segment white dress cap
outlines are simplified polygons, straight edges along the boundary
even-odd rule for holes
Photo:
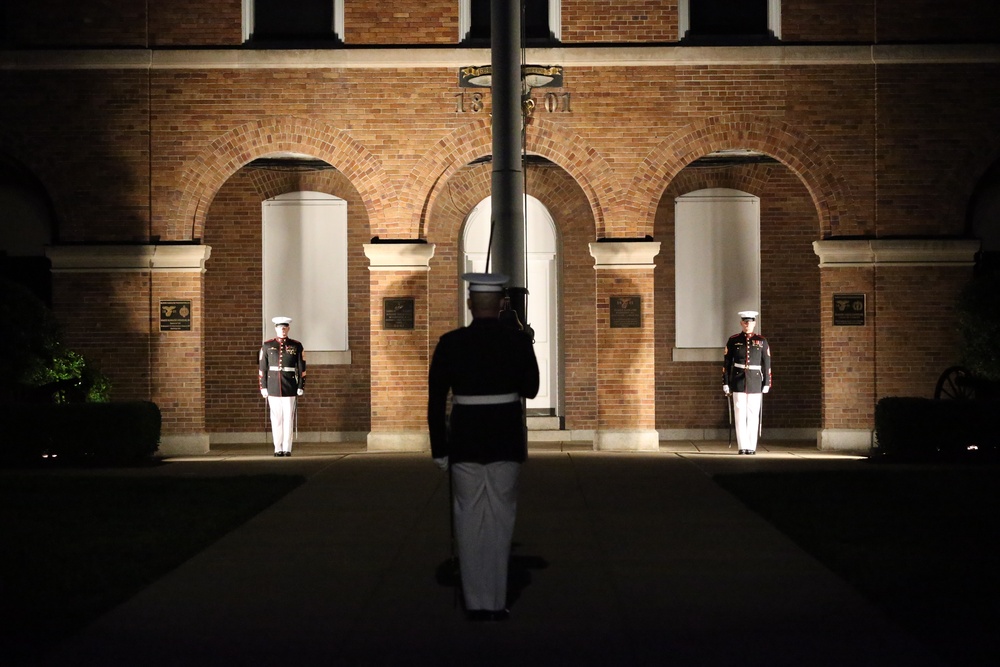
[[[464,273],[461,278],[469,283],[469,292],[502,292],[504,284],[508,282],[509,278],[505,274],[491,273]]]
[[[272,321],[275,326],[284,325],[290,325],[292,321],[292,318],[283,316],[273,317]]]
[[[758,313],[757,311],[747,310],[743,311],[739,311],[738,315],[742,319],[752,319],[756,320]]]

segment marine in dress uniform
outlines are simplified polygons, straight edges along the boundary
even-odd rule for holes
[[[297,397],[303,395],[306,376],[306,364],[303,345],[298,341],[287,337],[292,319],[287,317],[276,317],[271,320],[275,326],[276,337],[263,343],[259,353],[259,388],[263,397],[267,399],[269,406],[275,457],[291,456],[293,434]]]
[[[506,607],[507,573],[516,512],[519,471],[528,451],[523,399],[535,397],[539,388],[539,371],[530,336],[499,320],[505,275],[479,273],[462,276],[470,283],[468,304],[474,318],[470,325],[444,334],[436,346],[429,370],[428,422],[434,462],[452,474],[454,523],[465,608],[469,620],[504,620],[510,615]],[[450,419],[447,415],[448,393],[452,395]]]
[[[758,313],[754,311],[739,311],[742,331],[730,337],[724,351],[723,390],[727,397],[732,396],[739,455],[755,455],[760,425],[762,394],[768,393],[771,385],[771,356],[767,339],[754,332]]]

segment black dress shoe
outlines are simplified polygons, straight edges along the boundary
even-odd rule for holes
[[[278,457],[282,456],[282,453],[280,451],[276,451],[275,453],[274,451],[274,457]]]
[[[491,612],[491,616],[490,620],[495,622],[506,621],[510,619],[510,613],[509,609],[504,609],[498,610]]]
[[[748,455],[755,455],[755,450],[747,450],[746,453]]]
[[[284,452],[283,456],[288,457],[289,457],[292,455],[291,451],[287,451],[285,452]]]
[[[747,451],[743,449],[739,449],[738,452],[739,455],[744,455],[746,452]]]
[[[492,620],[492,612],[488,610],[477,609],[475,610],[466,610],[466,619],[473,622],[487,622]]]
[[[510,612],[508,609],[494,610],[467,610],[466,615],[467,620],[475,622],[499,622],[508,620],[510,617]]]

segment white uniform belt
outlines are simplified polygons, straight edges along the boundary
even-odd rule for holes
[[[270,366],[269,369],[271,371],[277,371],[296,372],[298,368],[292,367],[288,367]]]
[[[759,365],[747,365],[736,363],[733,365],[738,368],[745,369],[756,370],[760,370],[763,368]]]
[[[453,395],[452,400],[453,404],[462,405],[481,405],[504,404],[518,401],[520,397],[518,393],[512,392],[513,393],[486,395]]]

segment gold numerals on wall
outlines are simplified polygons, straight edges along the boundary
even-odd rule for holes
[[[486,106],[486,95],[481,92],[461,92],[453,95],[455,102],[455,113],[478,113],[483,112]],[[550,92],[545,94],[540,103],[532,99],[534,109],[541,108],[550,113],[571,113],[571,93],[567,92],[560,93]]]

